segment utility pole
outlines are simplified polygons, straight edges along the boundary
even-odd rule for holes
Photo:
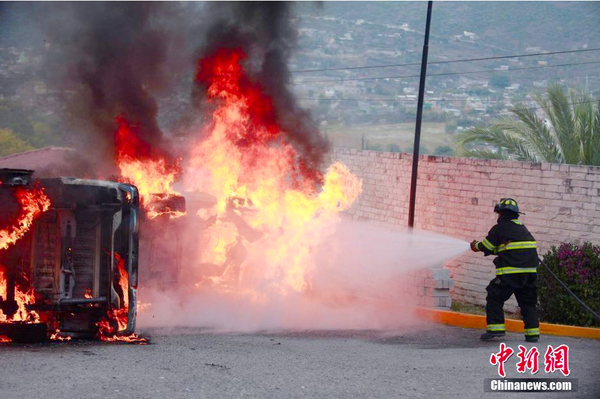
[[[408,224],[410,228],[414,228],[414,221],[416,194],[418,168],[419,152],[421,128],[423,107],[425,88],[426,75],[428,52],[428,47],[432,7],[432,1],[428,1],[428,5],[426,23],[424,42],[422,54],[422,59],[418,100],[416,121],[413,156],[410,197],[409,207]]]

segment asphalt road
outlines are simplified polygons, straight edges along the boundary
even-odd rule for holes
[[[497,377],[496,368],[489,363],[490,353],[498,351],[498,343],[479,342],[480,331],[431,324],[418,331],[381,332],[377,331],[321,331],[243,334],[213,334],[198,329],[150,330],[141,332],[151,337],[152,343],[146,346],[92,342],[86,341],[19,346],[0,344],[0,399],[48,398],[82,399],[101,398],[218,398],[241,397],[266,398],[479,398],[483,397],[536,398],[549,395],[536,393],[502,394],[483,392],[484,378]],[[539,377],[549,377],[543,370],[543,355],[547,345],[567,344],[570,348],[571,377],[579,379],[579,392],[571,394],[549,394],[553,397],[600,398],[600,341],[595,340],[545,336],[535,345],[541,352]],[[521,334],[508,334],[504,342],[515,350],[524,341]],[[515,367],[517,361],[516,353],[506,363],[508,377],[519,377]]]

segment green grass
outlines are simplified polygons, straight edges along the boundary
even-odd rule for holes
[[[486,315],[485,307],[477,305],[468,304],[460,302],[452,301],[451,310],[457,312],[479,315]],[[515,313],[505,312],[505,317],[507,318],[520,320],[522,319],[521,315],[518,311]]]
[[[485,309],[481,306],[474,305],[470,304],[461,303],[461,302],[452,301],[451,310],[454,311],[458,312],[471,314],[484,315],[486,314]]]

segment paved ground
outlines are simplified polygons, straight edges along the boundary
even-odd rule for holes
[[[20,346],[0,345],[0,399],[53,398],[227,398],[231,397],[288,398],[420,398],[543,397],[538,394],[484,394],[483,379],[496,376],[495,368],[489,364],[490,354],[498,350],[498,343],[486,343],[476,340],[482,331],[435,325],[416,332],[337,331],[290,332],[274,334],[213,334],[191,329],[174,331],[148,330],[153,344],[144,346],[83,342]],[[568,344],[571,349],[571,376],[579,379],[580,391],[573,395],[556,394],[551,397],[600,398],[600,341],[547,336],[536,345],[543,355],[547,344]],[[522,341],[521,334],[509,334],[504,341],[515,350]],[[516,377],[516,354],[507,363],[508,377]],[[546,377],[542,370],[538,377]]]

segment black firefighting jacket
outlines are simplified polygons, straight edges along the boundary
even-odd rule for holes
[[[476,247],[486,255],[498,255],[494,260],[496,268],[496,274],[500,275],[522,273],[536,273],[539,262],[537,251],[537,244],[535,239],[525,226],[518,219],[514,219],[510,217],[501,216],[496,225],[492,227],[487,236],[483,241],[476,243]]]

